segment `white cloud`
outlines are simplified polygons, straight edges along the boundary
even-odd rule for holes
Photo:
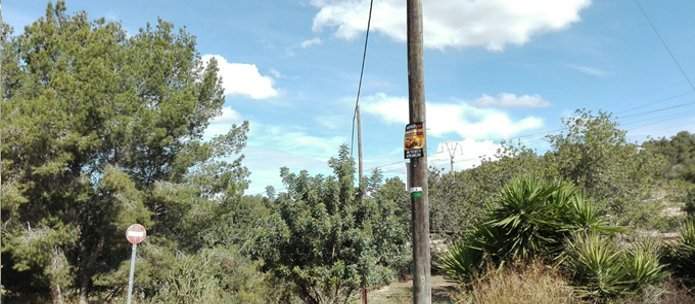
[[[507,113],[492,109],[481,109],[464,102],[452,103],[439,103],[427,102],[427,129],[430,134],[440,137],[453,133],[465,138],[481,139],[492,138],[509,138],[524,131],[543,127],[543,120],[537,117],[530,116],[514,121]],[[378,116],[388,123],[395,123],[406,124],[408,120],[408,102],[407,97],[395,97],[380,93],[366,98],[363,104],[363,109],[367,112]]]
[[[423,20],[425,46],[431,48],[483,47],[489,50],[502,51],[507,44],[522,45],[536,34],[561,30],[580,20],[579,12],[590,5],[590,0],[455,0],[432,0],[423,2],[424,22]],[[325,28],[334,28],[336,37],[352,40],[365,30],[367,21],[369,0],[314,0],[310,3],[319,9],[313,20],[313,31],[319,31]],[[406,0],[382,0],[374,2],[372,29],[399,41],[406,41]]]
[[[212,119],[208,127],[205,131],[204,137],[209,139],[217,135],[225,134],[229,131],[233,124],[238,124],[243,120],[241,115],[236,111],[230,107],[224,106],[220,114]]]
[[[574,70],[590,76],[598,77],[602,77],[607,75],[608,73],[604,70],[594,67],[581,65],[571,64],[567,64],[567,67]]]
[[[450,155],[454,156],[454,170],[461,170],[470,169],[481,164],[481,158],[495,159],[496,153],[502,146],[490,140],[477,140],[469,138],[459,141],[452,141],[440,143],[437,147],[436,153],[429,156],[430,166],[434,166],[440,168],[450,169]],[[448,144],[449,149],[446,148]]]
[[[305,40],[301,43],[301,47],[304,48],[308,48],[314,46],[316,46],[322,44],[322,40],[318,37],[314,37],[314,38],[306,40]]]
[[[278,92],[273,85],[273,77],[262,75],[255,64],[233,63],[228,61],[221,55],[208,54],[202,56],[202,60],[206,63],[213,57],[217,62],[219,67],[219,73],[223,83],[222,84],[226,95],[242,95],[250,97],[254,99],[265,99],[277,96]]]
[[[278,79],[284,78],[284,75],[277,70],[275,69],[270,69],[269,73],[275,78]]]
[[[495,96],[484,95],[477,99],[473,104],[478,107],[485,108],[491,107],[492,108],[541,108],[550,106],[550,102],[537,95],[517,95],[509,93],[502,93]]]
[[[279,174],[281,167],[288,167],[291,171],[307,170],[313,174],[321,173],[325,174],[330,173],[327,162],[331,157],[336,155],[340,146],[346,142],[346,138],[339,136],[319,136],[311,134],[297,128],[264,124],[251,122],[248,145],[244,152],[245,156],[244,164],[250,169],[252,182],[248,193],[262,193],[267,185],[273,185],[277,190],[281,188],[282,184]]]

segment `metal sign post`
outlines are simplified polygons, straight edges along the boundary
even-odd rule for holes
[[[126,232],[126,237],[128,242],[132,244],[132,251],[129,276],[129,281],[127,299],[127,304],[131,304],[132,298],[132,294],[134,283],[134,277],[136,257],[137,245],[145,240],[146,234],[146,230],[142,225],[138,224],[134,224],[129,226]]]

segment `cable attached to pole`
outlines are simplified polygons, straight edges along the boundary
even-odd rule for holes
[[[357,112],[359,108],[359,104],[364,73],[367,52],[368,46],[369,36],[371,25],[373,6],[373,0],[370,0],[368,19],[363,50],[363,54],[362,58],[360,74],[355,104],[353,112],[352,123],[351,139],[351,143],[350,154],[353,155],[353,151],[355,132],[355,124]]]

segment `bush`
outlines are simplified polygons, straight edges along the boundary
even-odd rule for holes
[[[680,233],[680,238],[677,243],[672,245],[666,249],[666,252],[663,257],[663,262],[668,265],[668,268],[675,278],[682,280],[688,287],[695,288],[695,219],[689,219],[682,225]]]
[[[691,188],[688,192],[686,196],[685,203],[683,210],[689,217],[695,217],[695,188]]]
[[[593,233],[586,234],[577,234],[572,241],[568,242],[566,254],[565,265],[573,275],[573,281],[578,287],[581,296],[597,299],[603,299],[616,296],[622,293],[622,269],[620,266],[620,259],[621,251],[614,243],[606,237]]]
[[[563,277],[555,270],[545,266],[540,262],[533,262],[526,266],[505,268],[500,270],[489,268],[487,274],[474,281],[467,289],[456,296],[457,303],[466,304],[563,304],[580,303],[575,299],[573,289]]]
[[[568,244],[565,255],[564,264],[568,271],[573,274],[573,281],[581,296],[599,301],[626,295],[636,294],[655,287],[664,279],[666,274],[659,255],[660,248],[656,242],[651,240],[644,240],[634,243],[630,248],[620,249],[611,238],[594,233],[578,234]]]
[[[639,291],[651,286],[654,286],[662,282],[665,277],[664,265],[660,261],[660,244],[653,240],[646,239],[634,243],[630,249],[626,251],[623,258],[624,278],[627,289],[633,291]]]
[[[442,271],[449,279],[459,282],[465,282],[470,280],[483,266],[485,252],[479,247],[469,242],[475,241],[475,238],[469,237],[467,241],[460,241],[453,244],[449,247],[447,252],[442,255],[439,259],[435,260],[435,268]],[[474,237],[477,233],[473,233]]]
[[[561,182],[549,182],[533,178],[525,178],[511,181],[500,193],[495,206],[491,209],[482,223],[478,225],[452,246],[451,250],[438,261],[437,266],[453,280],[467,280],[480,270],[486,260],[497,265],[510,261],[538,258],[550,261],[558,257],[564,249],[564,241],[574,233],[593,231],[607,232],[617,230],[608,226],[591,203],[583,199],[572,185]]]
[[[628,296],[614,301],[613,304],[688,304],[695,303],[695,298],[689,293],[687,289],[682,287],[677,281],[669,280],[660,286],[649,288],[638,294]]]
[[[267,276],[258,270],[258,264],[250,261],[239,254],[236,249],[216,247],[217,248],[205,249],[195,255],[178,254],[172,267],[161,275],[157,283],[158,291],[145,303],[156,304],[161,303],[174,304],[178,303],[185,304],[204,303],[208,304],[227,303],[267,303],[272,293]]]

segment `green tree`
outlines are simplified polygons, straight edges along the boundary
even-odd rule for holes
[[[162,236],[151,243],[175,241],[176,246],[166,247],[197,251],[219,218],[241,200],[248,174],[236,157],[245,143],[248,125],[233,126],[228,133],[206,141],[204,132],[211,118],[220,113],[224,99],[216,61],[204,66],[196,50],[194,37],[183,30],[175,31],[171,24],[161,20],[154,26],[148,25],[133,36],[127,36],[120,24],[99,19],[90,21],[84,12],[68,15],[63,0],[47,6],[45,15],[25,28],[21,35],[11,37],[9,28],[3,24],[2,65],[2,160],[3,239],[9,244],[2,249],[9,257],[9,267],[17,271],[31,273],[40,286],[47,286],[53,303],[62,303],[66,288],[73,287],[81,303],[87,303],[91,293],[105,287],[95,285],[96,278],[115,271],[128,256],[128,247],[123,238],[123,230],[134,221],[145,224],[153,235]]]
[[[642,224],[632,221],[630,217],[637,218],[639,211],[652,208],[645,208],[644,204],[657,204],[647,200],[653,194],[655,182],[663,165],[663,159],[627,141],[624,130],[619,129],[616,122],[609,114],[601,112],[595,115],[588,111],[578,110],[573,116],[564,120],[566,131],[548,137],[552,147],[545,155],[548,170],[546,176],[557,177],[573,182],[591,199],[607,210],[620,224],[637,225]]]
[[[319,304],[346,303],[358,288],[364,285],[374,285],[382,283],[393,273],[392,269],[404,260],[407,240],[406,226],[402,220],[404,212],[401,199],[404,191],[403,184],[396,180],[390,180],[387,188],[376,193],[374,198],[359,200],[354,185],[354,163],[346,146],[342,146],[337,157],[329,160],[334,176],[311,176],[305,171],[291,173],[285,167],[280,172],[287,191],[279,194],[273,204],[279,222],[271,234],[275,241],[262,256],[267,269],[280,278],[293,284],[299,297],[306,303]]]
[[[431,211],[431,226],[433,232],[451,236],[459,236],[471,228],[484,214],[486,207],[493,203],[498,192],[513,178],[529,174],[540,176],[544,174],[544,161],[531,150],[520,145],[505,143],[494,156],[483,159],[481,164],[477,167],[461,171],[443,173],[432,169],[429,176]]]
[[[690,182],[695,182],[695,135],[686,131],[682,131],[670,138],[665,138],[649,140],[643,144],[645,148],[653,152],[664,156],[669,163],[665,172],[665,176],[671,178],[678,178],[686,180]]]

